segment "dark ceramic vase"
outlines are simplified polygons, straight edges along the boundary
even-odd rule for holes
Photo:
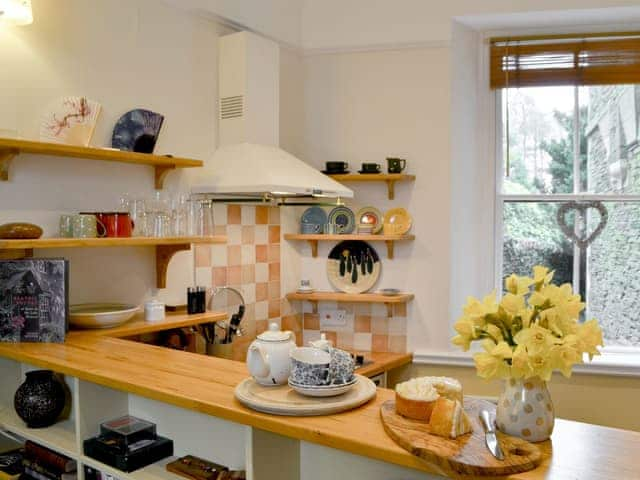
[[[65,403],[65,391],[61,382],[55,377],[53,372],[49,370],[35,370],[27,373],[25,382],[19,387],[15,394],[14,401],[14,407],[17,413],[29,428],[42,428],[53,425],[64,409]]]

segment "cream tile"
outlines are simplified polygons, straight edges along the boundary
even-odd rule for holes
[[[353,349],[358,350],[371,351],[372,341],[372,333],[355,333],[353,337]]]
[[[219,204],[217,203],[213,205],[214,215],[214,221],[215,225],[227,225],[227,204]]]
[[[407,329],[407,317],[392,317],[388,323],[388,334],[396,336],[406,335]]]
[[[255,210],[255,206],[242,205],[241,210],[241,225],[254,225],[256,222]]]
[[[227,226],[227,235],[228,239],[227,241],[227,245],[241,245],[241,225],[234,224]]]
[[[269,265],[266,263],[257,263],[255,266],[255,274],[256,282],[258,283],[269,282]]]
[[[211,267],[196,267],[195,272],[195,276],[196,284],[200,286],[204,286],[208,287],[212,286],[212,271]],[[186,287],[185,289],[185,300],[186,298]]]
[[[256,225],[255,230],[255,244],[258,245],[262,245],[267,244],[269,239],[268,236],[268,226],[266,225]]]
[[[256,262],[256,258],[255,245],[242,245],[241,250],[241,263],[244,265],[253,264]]]
[[[267,320],[268,318],[268,301],[261,301],[255,303],[255,316],[256,320]]]
[[[211,252],[212,256],[211,260],[212,262],[212,266],[217,267],[227,266],[228,259],[227,258],[227,248],[226,244],[217,244],[212,246],[212,250]]]
[[[337,332],[337,348],[344,349],[353,349],[354,333],[350,332]]]
[[[380,316],[378,317],[387,316],[387,313],[388,314],[386,305],[381,303],[375,303],[377,304],[372,304],[371,311],[371,315],[374,316]]]
[[[246,304],[253,303],[256,301],[256,288],[255,283],[250,284],[242,285],[241,290]],[[262,303],[264,302],[260,302],[258,303]]]

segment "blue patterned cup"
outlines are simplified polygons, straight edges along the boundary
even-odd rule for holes
[[[295,383],[308,386],[327,385],[331,383],[330,371],[331,355],[326,351],[310,347],[300,347],[293,350],[290,354],[291,367],[290,374],[290,380]]]
[[[321,233],[321,225],[312,223],[301,223],[300,226],[300,232],[303,234],[316,234]]]
[[[332,381],[333,384],[343,384],[352,380],[355,368],[355,361],[349,352],[335,348],[330,348],[329,352],[331,358],[330,362],[329,377]]]

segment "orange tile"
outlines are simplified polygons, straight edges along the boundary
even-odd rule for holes
[[[274,318],[276,318],[280,316],[280,301],[278,300],[269,300],[268,309],[268,315],[269,319]]]
[[[268,234],[268,238],[269,244],[279,244],[280,242],[280,226],[269,226]]]
[[[304,316],[304,329],[307,330],[320,330],[319,314],[315,314],[305,313]]]
[[[406,347],[407,337],[404,335],[390,335],[388,341],[389,352],[400,353],[406,353]]]
[[[227,265],[232,266],[241,265],[241,245],[227,245]]]
[[[282,326],[282,330],[290,330],[294,332],[302,332],[302,320],[301,315],[295,314],[291,315],[283,316],[281,324]]]
[[[241,205],[227,205],[227,224],[241,224]]]
[[[201,245],[195,245],[195,249],[194,253],[195,259],[195,267],[207,267],[211,266],[211,245],[205,245],[199,244]]]
[[[241,266],[237,265],[235,266],[231,266],[227,268],[227,284],[237,286],[241,285],[242,275]]]
[[[336,347],[342,349],[353,349],[353,342],[354,336],[353,332],[337,332],[337,340]]]
[[[389,321],[387,317],[373,316],[375,317],[371,317],[371,333],[379,335],[388,335],[388,323]]]
[[[278,207],[269,207],[269,224],[272,225],[280,225],[280,211]]]
[[[264,282],[265,283],[257,283],[256,286],[256,302],[258,302],[268,300],[268,294],[269,292],[268,283]]]
[[[213,286],[219,287],[227,285],[227,267],[214,267],[212,270],[212,280]]]
[[[269,266],[269,282],[278,281],[280,280],[280,263],[270,263]]]
[[[304,342],[303,339],[303,332],[301,331],[299,332],[293,332],[295,333],[296,341],[296,345],[299,346],[303,346]]]
[[[269,222],[269,207],[263,206],[257,206],[256,209],[256,214],[255,212],[256,221],[255,219],[256,224],[268,224]]]
[[[393,310],[394,316],[402,317],[406,317],[407,315],[407,308],[406,303],[398,303],[400,304],[396,304],[393,306]]]
[[[371,332],[371,317],[366,315],[359,315],[355,317],[354,330],[357,333],[367,333]]]
[[[280,245],[278,244],[272,244],[268,246],[268,262],[272,263],[275,262],[280,262]]]
[[[280,284],[279,280],[274,282],[269,282],[269,299],[272,300],[279,299],[280,297]]]
[[[256,320],[256,333],[259,334],[267,330],[268,326],[268,320]]]
[[[242,285],[251,284],[255,282],[255,267],[254,263],[249,265],[242,265],[241,267],[242,271],[241,275]]]
[[[371,350],[375,352],[384,352],[388,351],[388,335],[378,335],[374,334],[372,337],[372,346]]]
[[[268,262],[268,246],[266,245],[256,245],[256,263],[264,263]]]
[[[255,227],[253,226],[242,226],[241,237],[241,243],[244,244],[253,244],[255,240]]]
[[[326,338],[326,339],[332,342],[334,346],[337,345],[337,333],[333,331],[323,331],[324,334],[325,332]]]

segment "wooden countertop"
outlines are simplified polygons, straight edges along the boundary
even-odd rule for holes
[[[371,377],[398,367],[412,363],[413,357],[412,353],[373,352],[362,352],[358,351],[353,354],[364,354],[365,361],[369,360],[373,362],[365,365],[357,369],[356,373],[364,376]]]
[[[114,338],[84,335],[70,337],[65,344],[0,344],[0,356],[61,372],[81,379],[250,426],[278,434],[427,472],[439,473],[437,466],[424,463],[395,444],[385,433],[379,417],[379,406],[395,394],[391,390],[379,389],[376,399],[364,406],[345,413],[320,417],[291,418],[262,414],[243,407],[234,397],[234,387],[248,375],[243,363],[167,349]],[[634,478],[637,474],[637,460],[640,456],[640,433],[609,428],[558,419],[552,439],[553,445],[548,442],[541,445],[545,453],[545,464],[531,472],[514,475],[508,478],[529,480],[548,478],[589,480],[593,479]],[[550,456],[552,446],[554,455]]]

